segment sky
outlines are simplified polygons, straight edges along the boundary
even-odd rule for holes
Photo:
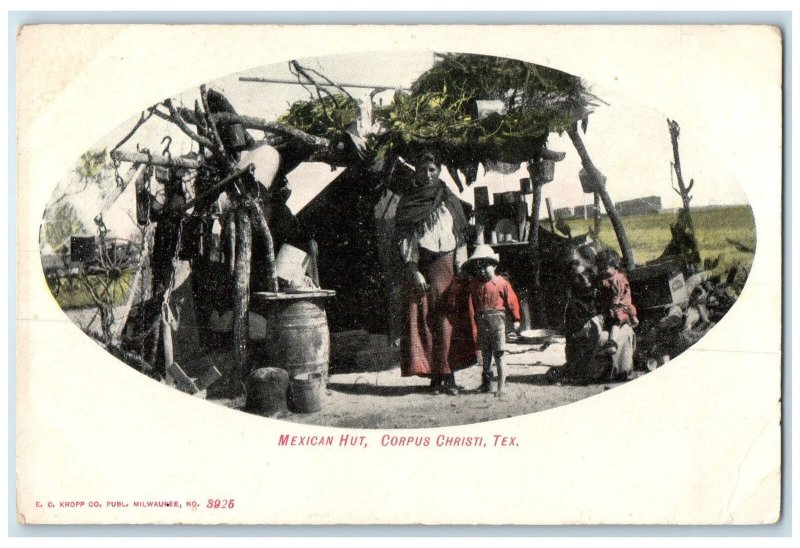
[[[664,208],[681,206],[680,197],[672,190],[674,175],[671,169],[673,154],[667,124],[668,113],[662,113],[648,106],[642,100],[627,97],[587,82],[594,94],[604,101],[591,116],[583,140],[594,163],[607,178],[607,190],[615,202],[654,194],[661,197]],[[394,52],[351,54],[300,60],[302,65],[316,70],[334,81],[391,88],[376,97],[385,101],[390,101],[394,88],[407,88],[421,74],[434,64],[433,52]],[[286,62],[257,68],[209,82],[209,86],[225,94],[239,113],[273,120],[285,112],[294,101],[309,98],[309,93],[301,85],[241,82],[239,76],[294,79]],[[746,198],[734,176],[727,172],[721,159],[705,156],[702,145],[693,141],[691,120],[678,120],[681,126],[681,163],[685,181],[695,179],[692,206],[722,205],[746,203]],[[550,198],[554,208],[576,206],[592,202],[592,196],[582,192],[578,177],[580,161],[568,137],[564,135],[550,134],[548,148],[567,153],[565,160],[556,164],[555,179],[543,187],[543,198]],[[295,213],[343,171],[324,164],[305,163],[289,174],[289,185],[293,192],[288,204]],[[162,140],[167,134],[173,138],[170,150],[173,156],[194,150],[198,147],[168,123],[152,116],[121,149],[134,152],[137,145],[157,152],[163,149]],[[134,222],[135,200],[132,185],[104,211],[104,220],[115,237],[130,237],[138,232]],[[475,186],[489,185],[490,193],[519,189],[519,179],[529,175],[522,165],[518,172],[507,175],[480,170]],[[101,201],[99,191],[90,187],[72,200],[86,227],[90,228]],[[137,111],[128,121],[113,129],[94,148],[112,148],[131,128],[140,115]],[[199,95],[198,88],[175,95],[175,102],[192,108]],[[76,182],[75,173],[65,174],[54,193],[54,197]],[[348,88],[353,97],[367,97],[370,89]],[[473,190],[469,187],[460,198],[473,203]],[[441,177],[456,190],[449,176],[444,169]],[[120,172],[124,175],[128,167],[123,165]],[[259,138],[261,132],[253,131],[254,137]],[[543,202],[542,216],[547,215]]]

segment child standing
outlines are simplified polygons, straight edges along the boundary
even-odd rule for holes
[[[635,328],[638,324],[637,311],[632,302],[630,285],[626,276],[620,269],[619,259],[613,251],[605,250],[597,254],[596,263],[598,269],[597,292],[599,311],[604,317],[609,333],[609,339],[602,350],[605,354],[614,355],[618,349],[615,339],[621,326],[628,324]]]
[[[519,329],[520,321],[520,309],[518,300],[508,280],[494,273],[500,259],[488,245],[479,245],[465,265],[474,274],[470,286],[470,302],[477,322],[479,344],[482,355],[483,365],[481,392],[491,391],[491,382],[494,376],[491,367],[494,358],[498,373],[498,388],[495,396],[503,394],[505,377],[503,358],[506,341],[506,311],[511,311],[515,331]]]

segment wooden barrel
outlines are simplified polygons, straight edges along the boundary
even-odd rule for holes
[[[283,294],[279,293],[256,292],[251,295],[251,310],[266,319],[266,336],[262,346],[254,352],[255,367],[277,367],[287,370],[291,379],[303,373],[320,373],[327,379],[330,353],[330,338],[326,313],[323,306],[324,298],[334,296],[332,291],[319,291],[311,293]]]

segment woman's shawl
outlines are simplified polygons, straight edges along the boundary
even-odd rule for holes
[[[395,218],[397,233],[400,239],[412,236],[416,233],[423,233],[431,227],[435,220],[434,214],[438,207],[444,202],[453,219],[454,233],[458,244],[465,243],[468,229],[468,224],[460,200],[446,185],[443,181],[439,180],[437,184],[428,185],[424,187],[411,190],[403,194],[398,205]]]

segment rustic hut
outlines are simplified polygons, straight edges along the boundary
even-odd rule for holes
[[[552,180],[555,164],[565,156],[547,149],[548,134],[567,131],[582,160],[581,185],[601,198],[613,223],[627,264],[633,266],[630,247],[598,169],[594,166],[580,138],[579,123],[584,126],[597,101],[579,78],[548,68],[508,59],[458,54],[444,56],[413,85],[410,93],[398,92],[391,106],[374,111],[374,120],[368,119],[371,105],[360,105],[350,97],[324,92],[317,99],[294,105],[277,123],[237,113],[222,95],[201,86],[202,109],[198,102],[193,110],[175,107],[169,99],[147,111],[170,121],[202,147],[199,161],[111,151],[115,161],[132,161],[198,170],[196,196],[184,205],[182,225],[188,243],[196,298],[200,323],[208,323],[210,300],[201,298],[210,291],[223,290],[232,308],[233,345],[238,363],[237,376],[248,369],[249,302],[253,290],[278,291],[274,257],[282,241],[317,250],[318,284],[338,293],[327,309],[333,331],[358,328],[395,335],[399,281],[392,219],[396,191],[394,172],[402,156],[409,158],[422,149],[437,148],[459,190],[476,182],[479,164],[500,172],[525,162],[530,179],[521,193],[532,194],[532,211],[520,208],[517,196],[500,197],[493,212],[476,211],[475,234],[479,240],[502,229],[506,269],[531,309],[527,323],[538,326],[557,325],[562,319],[564,258],[576,242],[538,227],[542,185]],[[320,161],[347,169],[293,219],[285,216],[286,174],[304,161]],[[222,263],[210,228],[214,220],[224,223]],[[258,150],[280,154],[280,162],[267,162],[268,170],[258,167]],[[231,199],[233,208],[227,213],[215,209],[216,198],[224,191]],[[245,128],[264,131],[264,140],[256,142],[244,133]],[[167,317],[161,331],[171,335]]]
[[[400,157],[410,158],[423,148],[437,149],[459,192],[476,182],[479,163],[487,169],[506,171],[525,162],[530,178],[521,192],[495,196],[494,205],[476,195],[474,227],[478,241],[490,241],[490,234],[500,233],[499,241],[492,242],[505,258],[507,273],[521,290],[529,326],[559,325],[563,301],[564,258],[575,242],[538,226],[542,186],[553,179],[555,164],[565,156],[546,148],[548,134],[567,131],[582,160],[581,184],[587,192],[598,194],[611,218],[629,268],[634,264],[625,232],[604,185],[605,179],[592,162],[578,132],[598,102],[579,78],[548,68],[510,59],[462,54],[440,55],[436,64],[416,81],[409,92],[396,92],[393,104],[373,112],[382,131],[367,137],[364,154],[299,216],[308,231],[325,238],[328,245],[321,245],[320,276],[340,287],[332,318],[333,328],[382,327],[382,332],[396,333],[400,265],[394,249],[392,220],[396,199],[391,173]],[[295,103],[281,122],[329,138],[356,119],[354,103],[345,96],[328,94],[320,100]],[[521,198],[522,193],[532,195],[532,212]],[[359,275],[343,278],[341,274],[357,270]]]

